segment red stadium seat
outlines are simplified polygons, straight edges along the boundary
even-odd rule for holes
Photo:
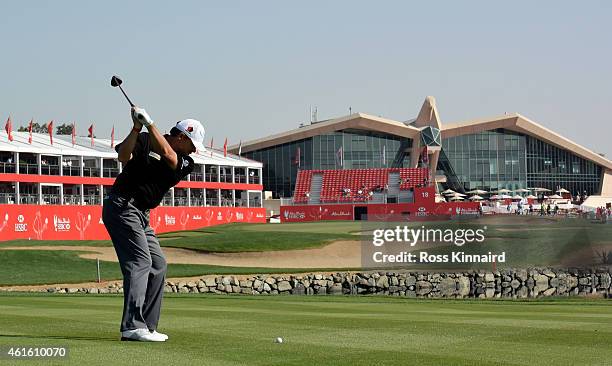
[[[367,201],[371,199],[369,192],[374,190],[377,186],[384,187],[389,184],[388,179],[389,173],[394,172],[399,173],[400,179],[400,190],[408,190],[418,186],[429,185],[429,176],[427,168],[384,168],[380,169],[357,169],[335,170],[311,170],[313,171],[302,170],[298,172],[297,180],[294,193],[294,203],[307,203],[308,199],[305,192],[309,192],[311,188],[312,177],[315,173],[323,175],[320,199],[323,203],[340,202]],[[344,189],[349,189],[350,193],[346,194],[342,193]],[[361,195],[357,192],[363,187]]]

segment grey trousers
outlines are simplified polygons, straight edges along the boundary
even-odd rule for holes
[[[133,206],[126,198],[111,194],[104,199],[102,216],[104,224],[109,234],[118,257],[123,277],[124,304],[120,330],[125,331],[140,328],[156,329],[159,321],[167,266],[166,261],[154,232],[149,225],[149,219],[148,210],[144,212]]]

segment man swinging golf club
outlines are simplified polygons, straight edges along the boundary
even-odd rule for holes
[[[168,190],[193,171],[194,161],[188,155],[199,149],[203,150],[204,128],[199,121],[191,119],[181,120],[171,130],[169,135],[162,135],[145,110],[132,105],[133,128],[127,137],[115,149],[118,153],[118,160],[125,165],[122,173],[117,177],[109,195],[104,199],[103,210],[103,220],[117,254],[123,276],[124,303],[121,325],[121,340],[162,342],[168,339],[167,335],[157,332],[167,266],[166,261],[154,232],[149,223],[149,211],[158,206]],[[143,126],[147,127],[148,133],[140,133]]]

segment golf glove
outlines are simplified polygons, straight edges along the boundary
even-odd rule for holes
[[[132,118],[134,122],[137,122],[147,127],[151,126],[154,122],[153,121],[144,108],[134,107],[132,114]]]

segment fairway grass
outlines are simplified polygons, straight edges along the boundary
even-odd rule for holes
[[[118,342],[122,297],[114,295],[84,296],[26,294],[1,294],[0,299],[0,345],[39,346],[69,346],[69,360],[43,361],[12,361],[0,360],[0,364],[144,365],[476,365],[609,365],[612,358],[612,308],[609,301],[580,299],[515,301],[421,300],[375,297],[307,297],[291,296],[263,297],[245,296],[171,295],[165,297],[159,330],[171,336],[167,343]],[[274,337],[284,337],[284,344],[273,344]]]

